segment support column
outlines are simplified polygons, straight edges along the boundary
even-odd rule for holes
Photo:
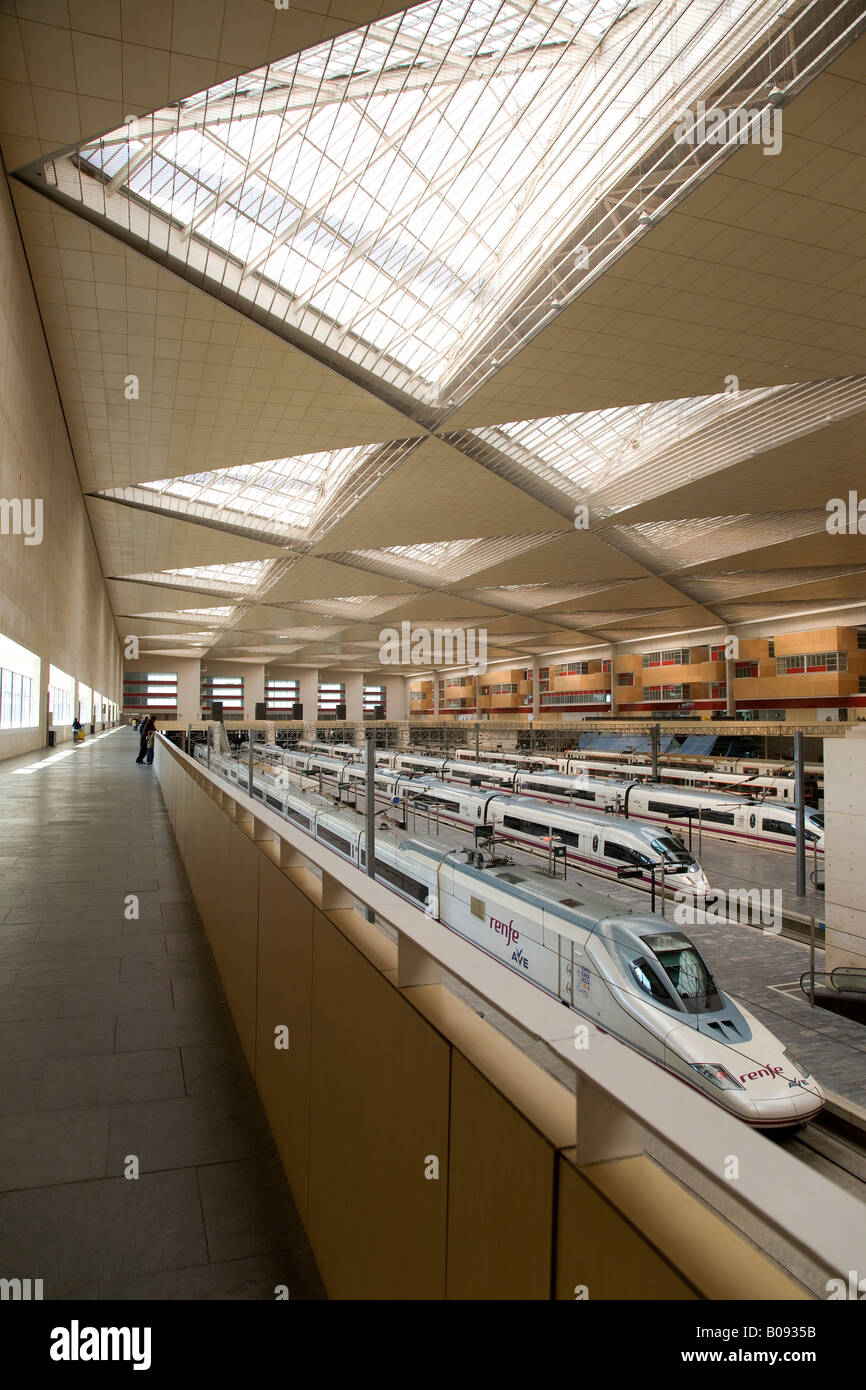
[[[439,684],[439,671],[433,671],[433,686],[432,690],[433,702],[433,713],[434,719],[438,717],[440,713]]]
[[[726,699],[726,717],[732,720],[736,718],[735,683],[735,659],[732,654],[731,658],[726,656],[725,665]],[[726,639],[734,634],[726,632]]]
[[[386,690],[386,719],[390,721],[398,721],[408,718],[408,683],[405,677],[398,676],[384,678],[384,683]]]
[[[613,643],[610,648],[609,656],[610,666],[610,713],[612,717],[617,717],[618,713],[618,700],[617,679],[615,667],[615,648]]]
[[[538,657],[532,657],[532,710],[533,720],[537,721],[540,709],[540,702],[539,675],[540,663]]]
[[[265,665],[252,664],[244,667],[244,719],[253,720],[256,716],[256,704],[265,702]]]
[[[824,739],[824,809],[827,850],[824,912],[826,920],[826,970],[847,966],[866,969],[866,856],[862,853],[866,831],[866,725],[855,725],[844,737]]]
[[[311,740],[315,739],[315,727],[318,715],[318,692],[319,674],[317,669],[301,669],[297,672],[299,683],[299,700],[303,706],[304,724],[304,737]]]
[[[353,672],[345,672],[340,678],[344,682],[347,714],[347,721],[361,723],[363,717],[363,694],[364,680],[363,673]]]

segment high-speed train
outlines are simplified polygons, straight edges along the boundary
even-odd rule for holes
[[[558,806],[529,797],[448,783],[426,775],[408,776],[380,767],[375,774],[375,800],[386,807],[400,806],[402,814],[417,828],[420,819],[430,828],[440,822],[472,835],[478,827],[491,827],[497,841],[506,841],[529,853],[587,870],[602,877],[618,879],[627,875],[632,885],[650,891],[661,888],[663,874],[667,890],[699,895],[709,890],[709,881],[695,856],[674,835],[582,805]],[[346,803],[365,788],[366,772],[362,765],[313,755],[301,755],[261,745],[255,748],[258,763],[267,769],[278,784],[287,785],[287,774],[319,778],[322,787]]]
[[[376,834],[375,867],[377,879],[577,1013],[616,1036],[737,1117],[758,1128],[790,1127],[812,1119],[824,1105],[823,1091],[809,1072],[759,1020],[720,991],[704,958],[690,939],[659,916],[620,909],[604,897],[535,874],[474,849],[453,850],[424,838],[380,831]],[[277,774],[260,763],[254,774],[253,795],[354,864],[366,868],[366,833],[352,812],[324,806],[281,785]],[[248,769],[219,754],[212,757],[211,770],[244,786]]]
[[[446,758],[381,750],[376,761],[402,769],[423,768],[451,780],[452,774],[460,781],[456,768],[471,767],[475,776],[500,772],[503,776],[542,770],[579,776],[596,775],[632,780],[651,779],[651,766],[647,763],[623,759],[605,761],[601,755],[568,755],[545,759],[479,753],[477,760],[469,755],[469,750],[458,750],[454,758]],[[795,799],[795,780],[793,771],[781,769],[765,773],[678,766],[659,759],[658,780],[676,785],[734,792],[793,803]],[[813,775],[806,777],[806,800],[817,804],[822,787]]]
[[[479,764],[412,754],[378,754],[380,769],[396,764],[395,772],[436,779],[459,787],[487,789],[562,806],[593,808],[607,816],[612,810],[632,821],[646,820],[662,826],[685,828],[689,822],[704,835],[757,847],[793,851],[796,843],[796,808],[787,802],[758,800],[708,790],[608,777],[592,777],[584,772],[568,773],[550,770],[523,771],[503,764]],[[365,775],[361,765],[312,753],[304,754],[268,749],[297,771],[313,776],[321,773],[324,783],[336,786]],[[807,808],[804,828],[807,849],[821,856],[824,852],[824,814]]]

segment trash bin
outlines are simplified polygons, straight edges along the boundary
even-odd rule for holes
[[[75,741],[84,741],[85,737],[85,729],[81,729],[74,731]]]
[[[48,731],[48,747],[55,747],[57,742],[57,738],[56,731],[52,729]]]

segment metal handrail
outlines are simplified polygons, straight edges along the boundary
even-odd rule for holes
[[[832,990],[839,994],[866,995],[866,968],[840,966],[829,972],[804,972],[800,978],[800,988],[805,994],[810,994],[810,980],[817,986],[822,981],[824,987]]]

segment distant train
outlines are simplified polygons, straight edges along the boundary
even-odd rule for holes
[[[738,766],[699,766],[673,761],[667,756],[658,760],[658,781],[685,786],[760,795],[767,799],[777,799],[793,804],[795,800],[795,780],[793,768],[777,764],[751,764],[741,759]],[[529,760],[510,758],[503,754],[479,754],[477,761],[482,765],[498,766],[509,765],[524,771],[546,769],[576,775],[583,773],[632,779],[650,779],[652,762],[644,755],[626,756],[600,753],[569,755],[543,760],[536,758]],[[823,794],[823,769],[821,765],[807,764],[804,785],[806,803],[817,806]],[[454,761],[464,763],[476,761],[470,751],[458,749]]]
[[[442,823],[474,835],[477,828],[490,827],[498,841],[505,841],[535,855],[552,858],[608,878],[621,878],[626,873],[634,885],[650,891],[661,886],[663,872],[667,888],[688,894],[706,893],[710,884],[696,857],[677,838],[628,819],[612,816],[585,806],[543,804],[536,798],[444,782],[426,775],[407,775],[384,767],[377,769],[375,800],[387,808],[399,805],[403,814],[424,815],[429,824]],[[254,749],[259,763],[278,779],[281,771],[320,780],[321,788],[347,802],[365,788],[366,770],[360,764],[261,745]]]
[[[796,840],[796,807],[780,800],[763,801],[708,790],[608,777],[592,777],[582,771],[569,773],[550,770],[522,771],[506,764],[473,764],[463,760],[435,758],[427,755],[378,753],[377,762],[380,772],[388,769],[414,777],[429,777],[463,788],[486,790],[586,810],[591,807],[607,816],[612,810],[633,821],[647,820],[667,828],[692,829],[715,838],[762,848],[794,851]],[[298,753],[274,748],[270,751],[307,776],[322,773],[323,783],[335,787],[364,779],[363,765],[314,753]],[[824,815],[807,807],[805,822],[806,849],[824,856]],[[458,815],[454,823],[464,824]]]
[[[583,1017],[599,1025],[732,1114],[758,1128],[790,1127],[812,1119],[824,1106],[823,1092],[810,1073],[760,1021],[721,991],[701,953],[687,937],[658,915],[625,911],[599,895],[536,875],[473,849],[453,850],[426,838],[400,836],[381,829],[376,835],[375,874],[379,881]],[[253,796],[358,867],[366,868],[366,833],[354,814],[324,805],[283,785],[287,768],[260,760],[254,772]],[[248,769],[227,757],[213,753],[210,770],[244,786]],[[593,817],[613,833],[623,835],[623,823]],[[392,787],[395,775],[384,770],[375,780]],[[195,756],[206,760],[208,751],[199,746]]]

